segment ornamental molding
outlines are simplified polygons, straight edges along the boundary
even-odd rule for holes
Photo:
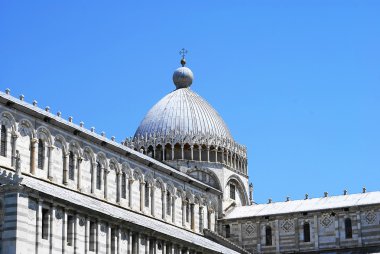
[[[227,150],[229,153],[238,155],[245,159],[247,158],[247,150],[246,146],[241,145],[231,139],[227,138],[222,138],[209,134],[204,135],[200,133],[195,132],[187,133],[179,132],[174,130],[169,132],[164,135],[159,133],[147,134],[145,136],[141,135],[133,137],[126,138],[123,144],[130,148],[139,150],[142,147],[148,148],[150,146],[156,147],[160,145],[164,147],[167,143],[173,146],[178,143],[182,148],[186,143],[192,147],[196,146],[200,147],[205,146],[208,150],[212,145],[214,148],[221,148],[222,151]]]

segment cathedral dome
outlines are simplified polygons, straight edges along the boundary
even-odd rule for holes
[[[213,137],[223,139],[232,139],[229,129],[223,120],[217,112],[209,103],[196,93],[189,88],[178,88],[167,95],[151,108],[145,117],[142,121],[135,134],[135,137],[142,136],[149,136],[153,135],[158,136],[167,136],[175,133],[176,138],[184,138],[187,136],[192,136]]]
[[[182,66],[173,72],[173,79],[176,89],[165,96],[149,110],[137,129],[134,136],[125,140],[124,145],[141,152],[160,161],[165,161],[177,167],[184,163],[189,167],[189,163],[205,163],[213,167],[217,164],[235,170],[243,175],[247,175],[247,156],[245,147],[235,142],[226,124],[216,110],[204,99],[199,95],[190,89],[193,79],[193,73],[189,68],[185,67],[186,62],[183,57],[181,61]]]

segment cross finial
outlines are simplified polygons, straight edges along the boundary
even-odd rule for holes
[[[178,53],[182,56],[181,63],[182,67],[184,67],[186,63],[185,56],[188,52],[185,48],[182,48],[180,52]]]

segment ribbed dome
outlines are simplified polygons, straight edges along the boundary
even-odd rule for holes
[[[180,88],[167,95],[151,108],[143,120],[135,133],[135,137],[149,135],[162,136],[166,136],[174,132],[176,137],[180,136],[193,135],[207,137],[215,137],[225,139],[233,139],[227,126],[215,109],[200,96],[189,88]]]

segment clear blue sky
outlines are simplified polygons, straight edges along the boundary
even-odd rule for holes
[[[53,112],[62,111],[64,117],[73,116],[76,124],[83,120],[88,128],[95,125],[97,132],[105,131],[108,137],[115,135],[119,141],[132,135],[148,109],[162,97],[175,88],[171,80],[173,70],[179,66],[179,51],[183,46],[188,49],[188,66],[194,71],[195,79],[192,88],[210,102],[224,118],[236,140],[248,147],[250,180],[255,184],[255,201],[264,202],[270,197],[277,201],[284,200],[287,195],[294,199],[303,198],[304,192],[313,197],[322,196],[324,191],[337,195],[347,188],[350,193],[360,192],[363,185],[372,191],[380,188],[380,1],[321,0],[203,1],[18,1],[0,0],[0,89],[11,88],[13,95],[25,94],[25,100],[31,102],[36,99],[41,107],[50,106]]]

